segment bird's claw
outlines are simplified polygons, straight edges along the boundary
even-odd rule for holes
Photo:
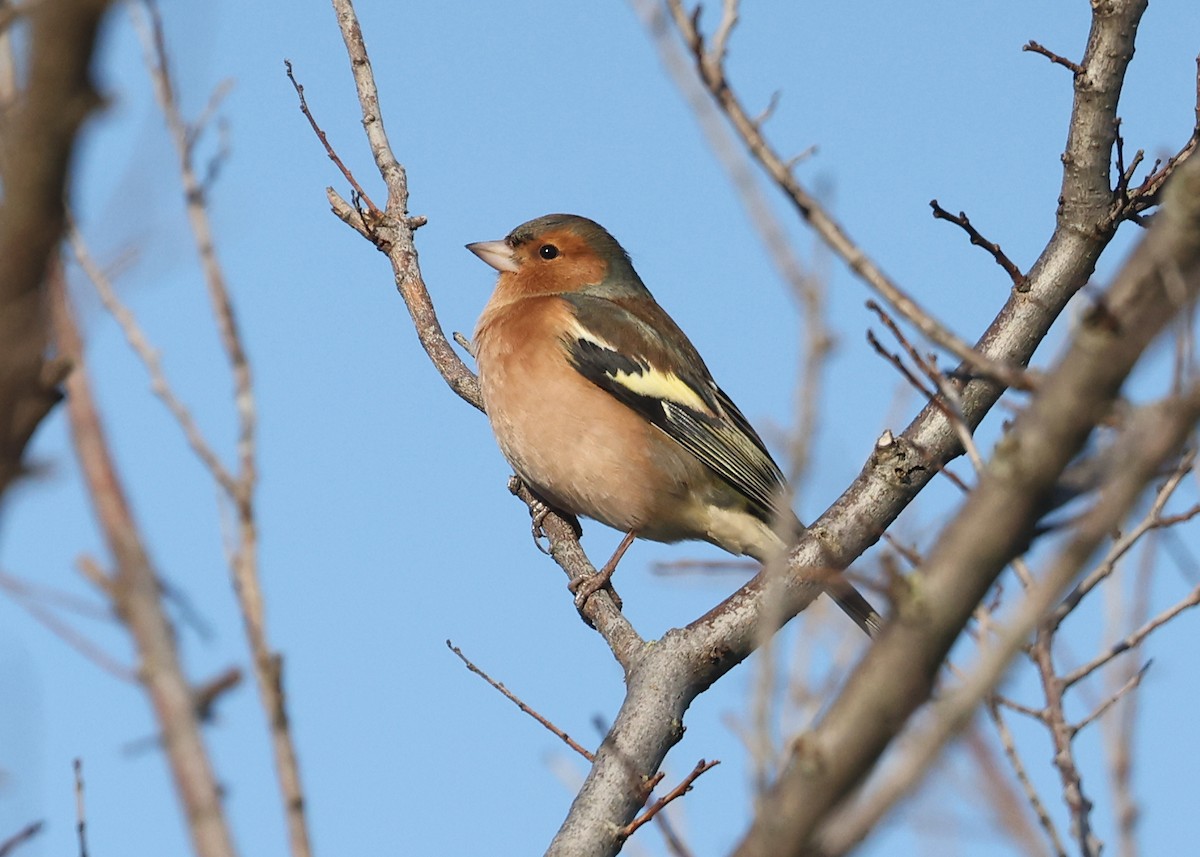
[[[602,589],[607,589],[610,597],[618,610],[622,609],[623,601],[611,585],[612,569],[606,568],[587,576],[578,578],[568,583],[568,588],[574,595],[574,602],[577,610],[582,611],[587,602],[594,594]]]
[[[537,549],[546,555],[550,555],[550,539],[543,526],[545,519],[550,513],[551,509],[545,504],[535,500],[531,510],[531,532]],[[542,543],[543,538],[546,542],[545,547]]]

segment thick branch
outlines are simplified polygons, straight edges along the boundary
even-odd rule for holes
[[[49,327],[44,283],[48,264],[64,229],[64,198],[79,128],[100,101],[91,82],[90,67],[100,23],[109,0],[57,0],[27,4],[23,13],[28,21],[28,58],[24,76],[25,85],[12,106],[5,109],[0,137],[0,316],[0,468],[0,495],[20,473],[23,450],[39,423],[59,399],[57,387],[63,373],[61,367],[46,365],[45,356]]]
[[[878,821],[922,779],[935,769],[934,762],[947,743],[966,727],[979,705],[998,684],[1013,658],[1025,647],[1033,631],[1051,610],[1094,552],[1119,527],[1150,481],[1158,476],[1162,465],[1175,456],[1200,419],[1200,385],[1196,385],[1186,395],[1149,406],[1135,416],[1135,424],[1120,443],[1128,455],[1122,456],[1122,467],[1098,490],[1099,499],[1076,526],[1070,540],[1039,575],[1010,620],[996,630],[978,660],[978,664],[951,693],[947,693],[933,705],[929,726],[904,744],[903,753],[890,765],[886,779],[865,804],[840,814],[820,831],[824,853],[844,854],[865,837]],[[1067,730],[1067,743],[1081,727]],[[999,722],[999,712],[993,701],[992,716]],[[1061,748],[1056,757],[1066,754],[1066,748]],[[1065,685],[1059,681],[1058,694]],[[1034,806],[1040,806],[1035,793]]]
[[[628,787],[652,776],[681,734],[680,725],[690,701],[754,650],[767,632],[795,615],[818,593],[804,582],[805,570],[847,567],[876,540],[935,475],[962,451],[952,423],[936,405],[929,405],[902,434],[879,443],[857,479],[808,530],[789,558],[796,573],[784,587],[768,586],[762,574],[685,631],[673,631],[647,650],[627,684],[627,696],[593,768],[548,853],[552,855],[613,855],[620,846],[611,832],[630,821],[640,807]],[[1075,163],[1064,171],[1063,196],[1072,202],[1060,209],[1056,231],[1028,275],[1024,290],[1015,290],[975,347],[985,363],[1025,365],[1072,295],[1087,282],[1112,233],[1098,228],[1108,214],[1108,199],[1090,193],[1091,181],[1107,181],[1116,102],[1133,49],[1132,34],[1145,2],[1112,3],[1094,20],[1087,58],[1090,91],[1076,94],[1071,126],[1108,126],[1108,144],[1099,136],[1097,147],[1067,148]],[[714,68],[700,41],[687,39],[696,26],[691,16],[675,14],[675,21],[700,60],[696,69],[751,152],[810,223],[873,287],[890,286],[869,272],[866,258],[804,190],[740,105],[720,68]],[[973,430],[998,400],[1004,389],[990,380],[976,379],[959,383],[962,422]],[[905,661],[896,671],[907,672],[918,664]],[[973,601],[950,638],[965,624]],[[962,368],[968,373],[980,361],[971,361]],[[852,757],[837,760],[842,772]],[[1120,13],[1118,21],[1110,14],[1114,6]],[[894,289],[880,291],[895,299]]]
[[[940,665],[974,608],[1010,559],[1024,548],[1062,470],[1083,445],[1094,425],[1103,418],[1137,359],[1167,322],[1200,292],[1200,165],[1189,165],[1177,173],[1164,211],[1110,289],[1077,330],[1071,346],[999,448],[983,481],[938,540],[924,567],[912,576],[898,614],[814,730],[797,741],[789,765],[760,806],[756,821],[736,853],[741,856],[821,853],[811,839],[818,825],[858,784],[914,710],[927,698]],[[1068,548],[1078,568],[1090,556],[1099,540],[1075,539]]]

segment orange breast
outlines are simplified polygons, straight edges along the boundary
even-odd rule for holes
[[[703,477],[701,464],[628,408],[581,376],[570,366],[560,332],[569,327],[570,309],[555,295],[516,300],[486,309],[475,332],[475,346],[485,407],[502,451],[519,476],[553,505],[624,531],[638,530],[646,538],[667,541],[697,537],[679,500],[689,496],[689,485]]]

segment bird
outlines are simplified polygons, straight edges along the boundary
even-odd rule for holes
[[[714,380],[698,350],[646,288],[623,247],[600,224],[579,215],[549,214],[516,226],[504,239],[467,244],[466,248],[499,273],[495,287],[478,320],[472,339],[483,403],[499,447],[519,478],[552,508],[601,522],[626,536],[599,576],[604,583],[634,538],[670,543],[688,540],[706,541],[736,556],[747,555],[765,564],[779,557],[804,528],[788,504],[786,479],[749,421]],[[881,617],[849,581],[837,573],[822,582],[826,592],[870,636],[881,628]]]

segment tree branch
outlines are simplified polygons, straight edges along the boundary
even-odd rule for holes
[[[735,853],[740,856],[826,853],[812,839],[822,821],[858,785],[913,711],[928,697],[940,664],[974,608],[1010,559],[1023,551],[1058,476],[1083,445],[1094,425],[1104,416],[1138,358],[1168,321],[1200,292],[1200,165],[1177,172],[1164,212],[1075,335],[1071,345],[997,451],[985,478],[941,535],[923,567],[907,581],[907,595],[898,606],[898,619],[889,625],[814,730],[796,740],[788,767],[762,802],[754,824]],[[1136,491],[1155,474],[1130,467],[1130,483],[1114,488],[1077,532],[1039,589],[1047,608],[1109,532],[1111,517],[1136,499]],[[1177,447],[1196,420],[1200,390],[1194,390],[1173,410],[1163,415],[1167,428],[1148,439],[1167,446],[1157,463]],[[995,657],[1002,665],[1012,653],[1000,651]]]
[[[67,380],[67,408],[73,441],[101,532],[107,542],[115,569],[103,590],[133,638],[139,657],[139,678],[151,700],[162,735],[162,744],[170,765],[196,853],[201,857],[233,857],[235,852],[222,807],[220,790],[205,748],[191,690],[177,651],[174,630],[162,606],[160,584],[135,522],[108,447],[86,373],[79,334],[70,309],[61,276],[54,278],[52,308],[56,342],[61,353],[70,358],[75,368]]]
[[[42,419],[61,398],[58,388],[67,367],[45,361],[50,325],[45,284],[50,260],[57,249],[65,221],[64,199],[78,135],[86,117],[101,103],[92,83],[90,68],[101,21],[108,8],[109,0],[59,0],[26,4],[21,10],[28,27],[23,83],[14,104],[5,106],[0,138],[0,306],[0,426],[0,496],[21,473],[24,448]]]

